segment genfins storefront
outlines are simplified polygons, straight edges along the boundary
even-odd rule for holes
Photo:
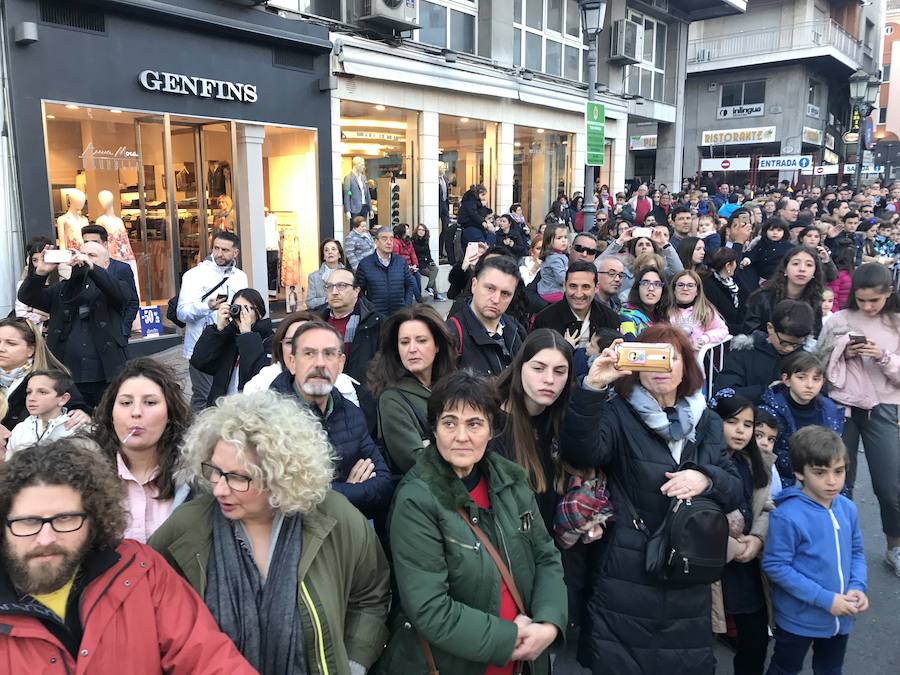
[[[188,0],[137,3],[130,0],[65,1],[10,0],[6,5],[9,62],[13,136],[25,242],[38,235],[52,237],[62,246],[79,246],[81,226],[97,223],[108,229],[111,255],[133,266],[142,306],[163,306],[177,291],[181,275],[207,255],[213,229],[236,231],[242,238],[241,265],[256,290],[269,289],[270,308],[281,314],[318,263],[318,241],[332,232],[330,198],[321,199],[320,188],[331,189],[331,118],[328,85],[330,43],[326,29],[301,21],[291,21],[240,3]]]

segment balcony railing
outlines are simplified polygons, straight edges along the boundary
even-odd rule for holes
[[[834,21],[828,19],[795,24],[779,28],[778,27],[733,33],[722,37],[691,40],[688,47],[688,64],[698,65],[734,59],[806,50],[831,46],[857,65],[862,63],[863,47],[861,42],[853,37]]]

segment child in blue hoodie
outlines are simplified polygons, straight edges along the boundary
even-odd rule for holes
[[[869,607],[866,591],[867,572],[857,509],[853,502],[840,494],[844,486],[848,453],[839,435],[821,426],[809,426],[798,431],[790,440],[790,460],[800,485],[784,489],[776,499],[777,508],[769,515],[769,525],[762,566],[771,583],[776,628],[775,647],[766,675],[793,675],[801,671],[806,653],[812,645],[814,670],[818,673],[841,673],[847,643],[854,617]]]
[[[785,357],[781,364],[781,383],[771,387],[763,393],[761,408],[775,417],[778,423],[779,431],[775,444],[775,466],[781,478],[781,487],[785,488],[794,485],[796,469],[792,467],[789,454],[789,439],[801,428],[812,425],[825,426],[840,435],[843,431],[844,419],[843,411],[829,398],[820,393],[825,381],[825,366],[819,357],[811,353],[799,350]]]

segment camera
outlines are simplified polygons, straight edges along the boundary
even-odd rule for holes
[[[236,304],[232,304],[229,308],[229,315],[232,320],[236,321],[239,317],[241,313],[242,307]]]

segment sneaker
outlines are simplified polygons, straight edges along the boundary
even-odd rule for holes
[[[447,300],[447,298],[443,295],[439,293],[435,293],[434,298],[435,302],[443,302]]]
[[[897,547],[890,549],[886,552],[885,561],[892,569],[897,576],[900,576],[900,547]]]

